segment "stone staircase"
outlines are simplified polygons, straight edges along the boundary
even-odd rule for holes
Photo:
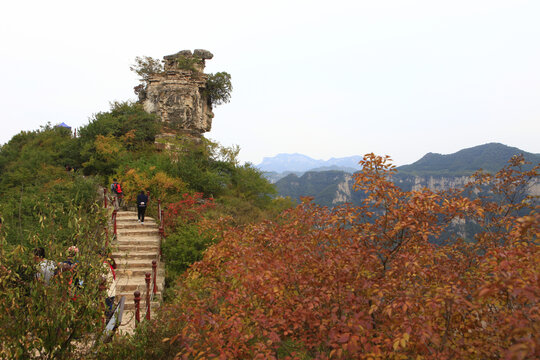
[[[118,332],[131,333],[135,326],[134,293],[137,289],[141,293],[140,310],[141,321],[146,313],[146,290],[145,273],[152,273],[152,261],[157,260],[157,274],[156,279],[157,291],[151,304],[151,315],[159,306],[164,283],[164,265],[159,261],[160,241],[159,229],[154,219],[146,216],[144,224],[137,222],[137,211],[118,211],[117,216],[117,239],[113,246],[114,250],[113,255],[117,265],[116,274],[117,279],[116,290],[117,301],[121,296],[126,296],[123,318]],[[152,291],[152,282],[150,286]]]

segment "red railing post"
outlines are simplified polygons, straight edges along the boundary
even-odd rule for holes
[[[140,292],[138,290],[134,292],[134,296],[135,312],[135,324],[137,327],[137,325],[140,321],[140,300],[141,300],[140,296]]]
[[[146,273],[145,275],[146,289],[146,319],[149,320],[150,320],[150,287],[151,275],[150,273]]]
[[[148,202],[150,202],[150,191],[147,191]]]
[[[117,223],[116,218],[117,214],[117,210],[115,209],[112,214],[113,228],[113,232],[116,237],[117,234]]]
[[[157,272],[157,262],[158,261],[154,260],[152,262],[153,283],[153,294],[155,295],[157,292],[157,286],[156,282]]]
[[[162,208],[161,213],[161,217],[160,230],[159,228],[160,234],[160,238],[159,251],[161,257],[162,255],[162,248],[161,243],[165,237],[164,224],[164,211]]]
[[[104,207],[106,208],[108,207],[107,194],[107,188],[104,188]]]

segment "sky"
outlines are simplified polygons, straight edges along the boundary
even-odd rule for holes
[[[300,153],[322,160],[374,152],[379,155],[390,155],[397,166],[414,162],[428,152],[447,154],[466,148],[491,142],[498,142],[530,152],[540,153],[540,3],[536,0],[425,0],[343,0],[205,1],[121,0],[107,1],[19,0],[0,3],[0,145],[21,131],[36,130],[49,122],[54,125],[63,122],[75,128],[86,125],[95,113],[109,110],[111,102],[137,99],[132,88],[138,84],[137,76],[129,70],[136,56],[162,57],[186,49],[208,49],[215,57],[207,62],[206,73],[225,71],[231,74],[233,89],[230,103],[215,107],[212,130],[204,135],[224,146],[239,145],[241,162],[260,163],[264,158],[283,153]]]

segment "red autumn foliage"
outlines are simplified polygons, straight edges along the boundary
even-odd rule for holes
[[[166,206],[164,217],[165,227],[174,231],[178,222],[189,223],[193,223],[199,221],[207,210],[216,207],[213,198],[203,198],[203,193],[193,193],[195,194],[184,193],[181,201],[175,203],[171,203]]]
[[[530,359],[540,357],[540,250],[538,242],[540,216],[536,198],[516,194],[537,178],[537,167],[528,172],[518,171],[522,158],[512,159],[511,164],[496,175],[477,174],[465,189],[441,192],[427,190],[406,192],[394,185],[389,178],[394,170],[387,157],[378,157],[369,153],[361,163],[363,171],[356,175],[355,187],[369,194],[362,207],[345,206],[331,210],[313,205],[308,201],[285,213],[279,219],[241,228],[230,228],[224,232],[222,241],[208,249],[203,260],[193,266],[182,281],[177,302],[162,313],[162,325],[174,334],[162,341],[173,350],[178,359]],[[450,230],[465,218],[481,227],[475,239],[464,239]],[[468,198],[464,194],[481,186],[492,186],[486,197]],[[442,245],[435,245],[431,240],[440,238],[450,231]]]

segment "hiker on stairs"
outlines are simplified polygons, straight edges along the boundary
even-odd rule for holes
[[[121,186],[118,182],[116,178],[114,178],[110,188],[111,188],[111,194],[113,198],[112,200],[114,204],[115,209],[117,210],[121,207],[123,207],[123,191]]]
[[[144,225],[144,218],[147,205],[148,201],[148,197],[145,194],[143,190],[141,190],[137,197],[138,218],[138,222],[139,222]]]

